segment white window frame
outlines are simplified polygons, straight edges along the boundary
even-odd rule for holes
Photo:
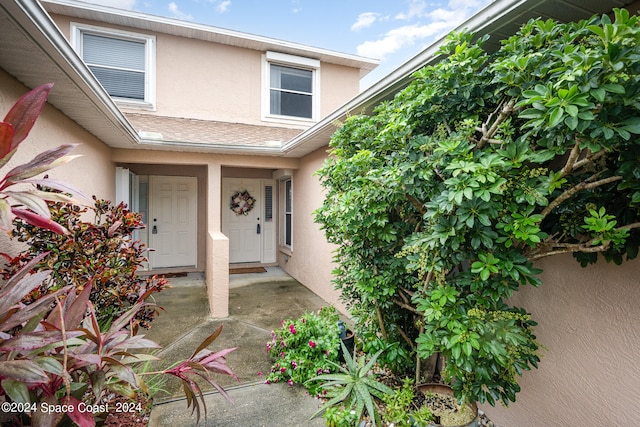
[[[280,181],[281,207],[280,211],[282,214],[280,218],[280,246],[285,248],[292,252],[293,250],[293,236],[294,232],[293,221],[294,217],[293,213],[294,209],[293,196],[293,179],[289,176],[287,177],[283,177]],[[287,221],[287,216],[289,216],[291,221],[290,234],[290,243],[287,245],[287,229],[286,225]],[[287,210],[287,199],[288,195],[286,190],[288,182],[291,190],[290,206],[290,210]]]
[[[71,25],[71,44],[81,58],[83,57],[82,46],[82,34],[92,34],[98,36],[141,42],[145,44],[145,72],[144,95],[144,102],[126,98],[112,97],[119,105],[126,107],[149,110],[155,110],[156,102],[156,68],[155,64],[156,36],[119,30],[72,22]]]
[[[262,98],[262,120],[266,121],[293,124],[301,124],[308,125],[317,122],[320,112],[320,61],[316,59],[308,58],[276,52],[268,51],[262,56],[263,93]],[[271,114],[270,109],[270,93],[271,71],[271,65],[279,65],[296,69],[312,71],[312,117],[308,118],[283,115]]]

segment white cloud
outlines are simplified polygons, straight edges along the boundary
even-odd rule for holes
[[[362,29],[371,26],[378,19],[379,15],[378,13],[370,12],[364,12],[359,15],[355,23],[351,27],[351,31],[358,31]]]
[[[425,9],[427,5],[425,1],[419,0],[411,0],[408,12],[402,12],[396,15],[395,19],[404,20],[410,20],[417,17],[417,18],[422,17]]]
[[[420,42],[430,41],[447,33],[460,24],[483,5],[487,4],[491,0],[450,0],[447,5],[430,11],[426,10],[427,4],[421,0],[411,0],[408,11],[397,14],[395,19],[408,20],[416,20],[416,24],[403,26],[390,30],[379,39],[366,41],[356,48],[359,55],[381,59],[402,49]]]
[[[220,13],[224,13],[228,10],[231,5],[232,2],[229,0],[224,0],[226,1],[221,1],[218,5],[217,3],[216,10]]]
[[[174,18],[176,18],[182,20],[187,20],[185,21],[193,20],[193,16],[187,13],[181,11],[178,6],[175,2],[171,2],[168,6],[168,10],[170,11]]]
[[[131,10],[135,7],[136,0],[83,0],[89,3],[95,4],[112,7],[122,9]]]
[[[446,22],[437,22],[426,25],[413,25],[400,27],[392,30],[386,33],[383,38],[373,41],[366,41],[357,47],[357,53],[362,56],[382,59],[386,56],[395,52],[403,48],[414,44],[418,41],[447,31],[450,27]]]

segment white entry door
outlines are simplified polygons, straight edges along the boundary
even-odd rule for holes
[[[195,266],[197,250],[197,179],[193,177],[169,176],[149,176],[150,196],[150,208],[147,226],[149,230],[149,245],[154,251],[150,252],[150,268]]]
[[[224,178],[223,182],[222,197],[222,231],[229,239],[229,263],[261,262],[262,223],[260,214],[262,209],[261,179],[254,179]],[[256,200],[254,206],[246,215],[234,213],[231,208],[231,198],[235,193],[245,191]]]

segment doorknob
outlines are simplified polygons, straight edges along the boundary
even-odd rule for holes
[[[260,234],[261,233],[261,229],[260,224],[257,224],[257,228],[256,230],[257,234]]]

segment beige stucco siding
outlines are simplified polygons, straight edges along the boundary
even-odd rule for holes
[[[115,167],[110,160],[109,148],[58,110],[47,104],[33,127],[27,139],[23,141],[14,157],[1,171],[2,177],[14,166],[28,162],[40,153],[64,144],[79,144],[73,153],[82,156],[66,164],[47,172],[50,178],[71,184],[77,189],[89,197],[95,195],[100,198],[113,199],[115,195]],[[0,116],[4,117],[13,104],[29,89],[0,69]],[[1,252],[10,251],[14,243],[6,243],[3,239]],[[57,89],[54,84],[53,91]]]
[[[328,115],[340,107],[348,100],[357,95],[359,91],[359,70],[354,69],[333,64],[322,63],[321,68],[321,91],[322,95],[321,106],[321,117]]]
[[[508,409],[501,406],[484,408],[492,420],[502,426],[636,426],[640,419],[640,371],[638,355],[640,355],[640,259],[618,266],[601,262],[583,269],[568,255],[548,259],[538,265],[545,270],[542,276],[543,284],[540,288],[525,287],[513,299],[513,304],[529,309],[538,323],[536,334],[540,342],[547,347],[538,369],[524,374],[520,382],[522,391]]]
[[[263,52],[232,46],[118,26],[110,26],[116,30],[156,36],[156,111],[142,111],[121,106],[124,112],[140,112],[163,116],[273,126],[292,126],[272,120],[262,121],[262,98],[266,93],[263,89]],[[319,117],[329,114],[351,97],[357,94],[359,89],[359,69],[323,62],[320,66],[320,79],[319,90],[321,94]],[[71,22],[86,24],[108,29],[108,24],[63,16],[55,14],[51,16],[69,41]],[[312,122],[301,122],[299,126],[293,125],[302,129],[310,126]]]
[[[198,119],[260,124],[261,52],[254,51],[197,40],[189,40],[160,33],[157,37],[157,85],[157,112],[162,116],[185,117]]]
[[[324,162],[327,148],[323,148],[308,155],[300,160],[300,168],[294,171],[292,179],[293,193],[293,249],[291,253],[280,251],[278,255],[279,265],[289,274],[303,284],[330,304],[334,304],[341,312],[346,313],[344,306],[338,300],[339,292],[333,289],[331,271],[333,266],[332,259],[333,246],[327,242],[324,233],[314,221],[313,212],[322,205],[324,194],[318,177],[314,175]]]
[[[115,192],[115,166],[110,160],[109,148],[58,110],[47,104],[31,131],[26,140],[22,142],[16,154],[3,169],[3,175],[13,166],[27,162],[40,153],[49,149],[65,144],[78,144],[77,148],[71,153],[81,157],[47,172],[50,178],[69,183],[89,197],[95,195],[102,198],[113,199]],[[19,97],[30,90],[0,69],[0,113],[3,117]],[[55,84],[51,92],[56,92]]]

